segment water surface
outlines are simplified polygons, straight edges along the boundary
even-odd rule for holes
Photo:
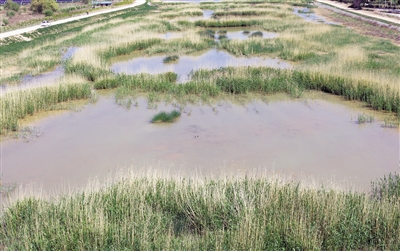
[[[307,21],[312,22],[318,22],[328,24],[336,25],[340,25],[339,23],[331,22],[326,21],[326,19],[313,13],[311,9],[295,7],[293,13],[301,17]]]
[[[282,60],[275,58],[249,57],[236,57],[226,52],[215,49],[212,49],[198,56],[189,56],[185,55],[179,57],[179,60],[174,63],[164,64],[163,59],[167,57],[167,55],[147,57],[138,57],[127,61],[114,63],[111,68],[114,72],[119,73],[131,74],[146,73],[155,74],[167,72],[176,72],[179,76],[178,82],[184,82],[188,81],[188,75],[193,69],[193,71],[201,69],[212,69],[231,66],[263,66],[281,68],[291,68],[290,64]]]
[[[192,105],[183,108],[181,117],[176,123],[165,125],[156,125],[149,122],[152,116],[160,111],[170,111],[177,108],[172,105],[158,104],[157,109],[149,109],[145,99],[139,98],[136,105],[129,109],[116,105],[114,99],[102,97],[96,105],[89,105],[80,112],[70,112],[47,118],[32,125],[42,129],[42,135],[29,143],[19,140],[8,140],[2,144],[3,182],[13,181],[23,185],[32,182],[43,184],[45,189],[57,188],[62,185],[83,186],[89,177],[103,177],[120,167],[147,168],[163,168],[186,176],[201,175],[234,175],[242,171],[256,169],[271,170],[295,176],[313,176],[323,181],[334,179],[336,183],[348,183],[368,190],[371,181],[391,172],[398,171],[399,157],[399,130],[381,128],[380,122],[364,125],[358,125],[355,120],[362,111],[350,110],[345,106],[328,102],[324,100],[291,100],[272,102],[255,101],[241,105],[223,101],[207,105]]]

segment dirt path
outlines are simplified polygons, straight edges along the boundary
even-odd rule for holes
[[[146,0],[136,0],[134,4],[119,7],[106,10],[97,12],[91,13],[88,15],[85,14],[80,16],[77,16],[65,19],[59,20],[52,22],[52,26],[53,25],[61,24],[73,21],[90,17],[107,13],[118,11],[135,7],[146,3]],[[33,26],[16,30],[11,31],[3,33],[0,33],[0,40],[5,38],[22,34],[26,32],[29,32],[42,28],[41,25],[35,25],[37,26]]]
[[[348,9],[349,4],[341,3],[333,1],[327,0],[316,0],[316,1],[321,3],[330,5],[336,7],[336,8],[346,10],[346,12],[357,13],[355,14],[362,15],[368,17],[373,17],[371,18],[382,20],[393,23],[399,25],[400,25],[400,19],[395,17],[390,17],[384,16],[374,13],[370,11],[362,10],[356,10],[349,8]]]

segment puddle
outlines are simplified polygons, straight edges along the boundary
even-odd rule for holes
[[[299,177],[311,175],[322,180],[333,180],[340,184],[350,184],[363,189],[368,189],[371,181],[391,172],[398,171],[399,155],[399,143],[398,130],[382,128],[379,122],[359,126],[355,121],[356,116],[364,111],[351,111],[345,106],[331,103],[324,100],[298,100],[275,101],[267,103],[256,101],[243,105],[237,105],[230,102],[219,102],[210,106],[186,106],[181,117],[176,123],[165,125],[154,125],[148,121],[159,111],[169,111],[176,109],[171,105],[158,104],[157,110],[150,110],[146,101],[142,98],[137,99],[137,105],[128,110],[115,104],[115,99],[101,97],[97,104],[88,106],[79,113],[72,112],[47,118],[32,125],[43,130],[42,136],[28,143],[22,141],[10,140],[3,142],[2,159],[3,181],[24,184],[34,182],[43,185],[44,189],[56,189],[62,185],[83,186],[89,177],[103,178],[120,167],[145,168],[166,168],[172,173],[180,173],[185,176],[202,175],[231,175],[248,170],[270,170]]]
[[[39,76],[25,75],[20,84],[10,86],[8,85],[1,85],[1,95],[13,90],[20,90],[42,86],[48,86],[58,84],[57,80],[64,76],[64,68],[61,66],[57,66],[54,70],[37,75]],[[77,47],[69,47],[66,51],[62,56],[62,62],[73,56],[75,52],[80,48]]]
[[[168,32],[165,34],[160,35],[160,38],[165,39],[167,39],[168,41],[168,39],[183,38],[184,34],[185,33],[179,32]]]
[[[205,69],[211,69],[232,66],[263,66],[279,68],[291,68],[290,64],[279,59],[255,57],[248,58],[246,57],[235,57],[224,51],[220,51],[216,49],[212,49],[207,52],[199,56],[180,56],[178,61],[176,63],[164,64],[163,59],[167,56],[140,57],[132,59],[128,61],[114,63],[111,68],[115,73],[136,74],[146,72],[146,73],[155,74],[167,72],[176,72],[179,76],[178,81],[181,83],[189,81],[188,75],[192,70]]]
[[[219,29],[215,29],[211,28],[210,30],[214,30],[216,33],[214,38],[218,39],[220,35],[224,35],[229,39],[244,40],[248,39],[252,36],[258,35],[258,37],[261,37],[266,39],[270,39],[278,37],[277,33],[259,31],[257,30],[243,30],[243,28],[225,28],[221,30]],[[224,30],[225,31],[227,32],[225,34]]]
[[[64,61],[68,59],[74,55],[79,49],[79,47],[69,47],[65,53],[63,54],[62,59]]]
[[[307,21],[312,22],[317,22],[334,25],[340,25],[339,23],[331,22],[326,21],[323,17],[319,16],[312,12],[312,10],[308,8],[301,8],[297,7],[295,8],[293,13],[301,17]]]
[[[202,10],[203,14],[203,19],[210,19],[212,16],[214,12],[214,10]]]

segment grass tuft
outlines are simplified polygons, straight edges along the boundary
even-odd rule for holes
[[[196,179],[149,177],[139,177],[126,174],[122,179],[114,183],[63,196],[56,199],[46,199],[27,196],[11,204],[5,209],[0,226],[0,245],[8,250],[216,250],[398,250],[400,243],[400,201],[389,199],[384,195],[377,200],[362,193],[337,191],[328,189],[304,187],[300,183],[291,181],[285,182],[271,178],[259,178]],[[384,182],[385,188],[377,191],[389,191],[394,183],[398,189],[399,179],[392,176],[391,180]]]
[[[173,56],[167,56],[167,57],[163,59],[163,63],[167,64],[168,63],[173,63],[178,61],[179,60],[179,56],[175,55],[171,55]]]
[[[358,116],[358,120],[357,118],[359,124],[367,123],[371,123],[375,121],[375,118],[371,115],[363,114],[359,114]]]
[[[263,37],[263,33],[259,31],[255,32],[254,32],[248,37]]]
[[[181,115],[181,114],[179,111],[175,110],[173,111],[168,113],[166,112],[161,112],[155,115],[151,120],[152,123],[171,123],[176,121]]]

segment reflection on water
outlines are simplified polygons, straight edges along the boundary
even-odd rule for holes
[[[360,126],[354,120],[361,111],[351,111],[347,107],[322,100],[304,100],[269,102],[254,101],[243,105],[237,105],[230,102],[221,102],[207,106],[198,105],[185,107],[180,118],[176,123],[165,125],[154,125],[149,122],[152,116],[161,110],[170,111],[177,108],[170,105],[158,104],[157,110],[149,110],[146,100],[139,98],[137,105],[128,110],[115,104],[114,98],[101,98],[96,105],[90,105],[77,114],[73,112],[52,117],[33,125],[43,129],[43,134],[34,141],[27,143],[20,141],[10,140],[3,143],[3,182],[13,181],[25,184],[29,182],[43,183],[45,189],[60,187],[60,183],[82,186],[90,176],[104,177],[119,166],[159,166],[169,168],[172,172],[184,175],[220,175],[222,166],[226,175],[233,175],[239,170],[266,169],[296,175],[312,175],[321,179],[334,179],[338,182],[346,181],[358,187],[369,188],[370,181],[398,170],[399,143],[398,130],[383,129],[379,122]]]
[[[220,35],[225,35],[228,39],[245,40],[255,35],[255,33],[261,33],[262,35],[263,36],[258,36],[256,37],[261,37],[266,39],[270,39],[275,38],[279,35],[277,33],[267,32],[255,30],[243,30],[243,28],[228,28],[218,29],[212,28],[209,30],[213,30],[216,32],[215,37],[215,38],[219,38]]]
[[[248,58],[246,57],[241,57],[237,58],[224,51],[220,51],[216,49],[212,49],[207,52],[199,56],[181,56],[178,62],[173,64],[164,64],[163,59],[167,56],[140,57],[132,59],[128,61],[114,63],[111,68],[115,72],[119,73],[134,74],[145,72],[153,74],[168,72],[176,72],[179,76],[178,82],[184,82],[188,81],[188,75],[192,70],[205,69],[211,69],[232,66],[264,66],[280,68],[291,68],[290,64],[279,59],[255,57]]]
[[[262,34],[261,36],[257,36],[267,39],[270,39],[278,37],[278,33],[267,32],[252,30],[243,30],[243,28],[232,28],[231,27],[222,29],[216,28],[210,28],[206,30],[211,30],[215,31],[215,36],[213,37],[217,40],[222,36],[226,36],[227,39],[245,40],[250,38],[251,36],[257,32]],[[166,39],[170,39],[183,38],[185,34],[184,32],[168,32],[160,35],[160,38]]]
[[[336,25],[340,25],[339,23],[331,22],[326,21],[323,17],[319,16],[318,16],[309,9],[307,8],[299,8],[297,7],[295,8],[293,13],[301,17],[307,21],[314,22],[318,22],[328,24]]]

